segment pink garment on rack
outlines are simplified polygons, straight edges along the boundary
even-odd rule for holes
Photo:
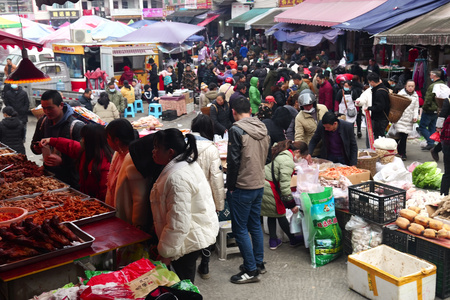
[[[419,90],[420,90],[423,88],[425,81],[424,67],[423,62],[419,62],[416,69],[414,73],[414,81]]]

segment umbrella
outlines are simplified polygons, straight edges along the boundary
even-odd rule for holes
[[[204,36],[198,35],[194,35],[190,36],[187,40],[186,38],[186,41],[191,42],[198,42],[203,41],[205,40]]]
[[[5,50],[7,46],[19,46],[21,49],[26,48],[31,50],[35,46],[40,52],[44,46],[43,44],[39,43],[14,35],[7,33],[3,31],[0,31],[0,44]]]
[[[100,40],[98,39],[118,38],[135,31],[135,29],[123,24],[124,23],[118,22],[106,22],[102,24],[101,24],[94,29],[92,31],[92,35],[93,39]]]
[[[22,26],[23,25],[19,22],[12,21],[4,18],[0,17],[0,27],[1,29],[8,28],[21,28]]]
[[[176,54],[185,52],[193,48],[192,44],[182,43],[180,44],[162,44],[157,46],[160,51],[164,53],[171,54]]]
[[[138,29],[142,27],[151,25],[158,22],[159,21],[149,20],[139,20],[127,26],[137,29]]]
[[[117,39],[116,41],[121,42],[137,42],[160,43],[168,43],[179,44],[183,43],[186,39],[200,31],[206,28],[199,26],[184,23],[172,22],[157,22],[157,23],[147,26],[141,28],[129,34]]]
[[[66,22],[60,25],[59,28],[61,28],[69,26],[71,23],[67,21]]]

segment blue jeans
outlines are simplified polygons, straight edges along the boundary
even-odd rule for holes
[[[232,224],[232,230],[244,261],[244,266],[247,271],[253,271],[257,269],[256,264],[260,264],[263,263],[264,254],[263,235],[260,219],[261,205],[264,188],[249,190],[237,189],[231,193],[227,192],[227,200],[230,208]],[[251,240],[249,236],[249,232],[251,236]]]
[[[436,130],[437,113],[427,113],[423,112],[421,116],[421,119],[419,125],[419,130],[426,140],[428,145],[434,145],[435,141],[431,140],[430,137]]]

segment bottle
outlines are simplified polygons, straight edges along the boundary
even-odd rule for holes
[[[59,82],[56,83],[56,90],[60,91],[64,91],[65,90],[65,86],[63,82],[62,82],[60,78]]]

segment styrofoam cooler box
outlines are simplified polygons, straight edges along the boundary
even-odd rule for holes
[[[435,265],[411,255],[403,253],[385,245],[380,246],[348,256],[347,272],[349,287],[364,296],[370,299],[403,299],[408,300],[421,299],[425,300],[430,299],[435,299],[436,277],[436,267]]]
[[[186,106],[186,113],[188,114],[194,111],[194,104],[192,101],[191,103],[187,103]]]

